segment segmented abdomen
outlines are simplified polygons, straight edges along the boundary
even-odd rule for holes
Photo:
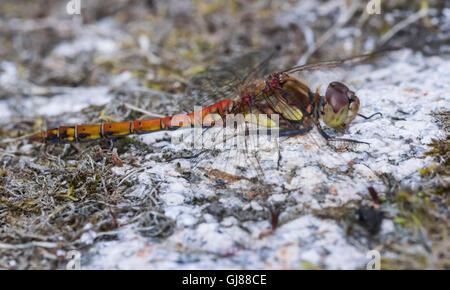
[[[210,126],[218,122],[217,115],[223,120],[226,114],[232,111],[234,104],[233,100],[223,100],[207,107],[196,114],[194,112],[187,114],[166,117],[147,120],[141,120],[90,125],[61,126],[57,128],[53,128],[42,131],[34,135],[29,139],[32,141],[49,142],[54,143],[94,141],[103,138],[113,138],[120,137],[132,134],[145,134],[163,130],[172,130],[184,127],[193,127],[197,122],[194,118],[201,118],[201,126]]]

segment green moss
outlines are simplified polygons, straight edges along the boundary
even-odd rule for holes
[[[450,135],[447,135],[446,139],[438,140],[440,139],[432,139],[432,143],[427,145],[432,148],[428,151],[429,152],[423,153],[427,156],[432,156],[436,158],[440,163],[443,167],[445,171],[444,171],[446,175],[450,175]]]
[[[300,266],[302,269],[313,270],[321,270],[324,268],[321,266],[315,265],[311,263],[306,261],[302,261],[300,264]]]

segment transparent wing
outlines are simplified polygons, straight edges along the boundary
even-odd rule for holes
[[[186,89],[184,98],[180,105],[182,109],[187,112],[192,111],[194,105],[205,107],[227,98],[235,98],[245,84],[254,79],[264,77],[271,69],[271,63],[273,59],[277,54],[280,48],[268,48],[263,50],[249,53],[221,62],[217,65],[195,75],[191,78]]]
[[[182,163],[184,170],[189,173],[188,176],[189,181],[192,186],[197,186],[201,185],[210,188],[212,192],[226,188],[240,189],[243,191],[258,185],[271,183],[265,172],[269,168],[273,169],[277,167],[278,152],[274,140],[269,140],[270,136],[256,135],[250,135],[245,133],[256,129],[256,125],[249,122],[236,122],[236,125],[228,127],[217,126],[205,129],[196,136],[194,130],[186,130],[182,139],[192,148],[194,141],[200,141],[202,144],[194,144],[195,149],[189,151],[191,156],[183,156],[184,163]]]
[[[322,61],[317,63],[311,64],[307,64],[293,67],[288,69],[282,72],[289,73],[304,71],[309,71],[323,69],[327,69],[336,68],[341,66],[350,65],[361,63],[370,59],[386,51],[379,51],[366,54],[350,57],[343,59],[338,60]]]

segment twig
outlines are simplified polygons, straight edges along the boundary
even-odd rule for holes
[[[380,38],[379,43],[379,47],[383,46],[386,42],[390,40],[394,35],[416,21],[425,16],[428,14],[429,10],[428,8],[423,8],[411,15],[407,18],[393,26],[389,31]]]
[[[142,168],[135,169],[128,173],[118,184],[116,188],[117,188],[127,179],[134,174],[147,169],[147,167],[140,167]]]
[[[14,138],[9,138],[2,140],[0,140],[0,144],[4,144],[11,143],[28,138],[40,132],[41,131],[35,131],[35,132],[18,137]]]
[[[160,114],[153,113],[137,107],[133,105],[128,103],[124,103],[125,107],[127,107],[127,108],[144,114],[151,117],[162,118],[166,117],[165,116]]]
[[[307,62],[308,59],[334,35],[336,31],[343,27],[348,21],[350,21],[360,5],[360,0],[354,0],[347,13],[341,17],[335,25],[334,25],[319,38],[313,46],[309,47],[307,52],[301,57],[297,64],[297,65],[301,65]]]
[[[24,249],[34,247],[53,248],[57,248],[58,246],[58,244],[57,243],[45,242],[28,242],[30,243],[18,244],[14,244],[0,243],[0,249]]]

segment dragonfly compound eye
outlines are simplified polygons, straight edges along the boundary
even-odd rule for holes
[[[335,113],[337,113],[343,109],[349,106],[349,100],[348,95],[349,91],[348,87],[341,83],[337,82],[332,82],[328,87],[326,93],[326,101],[332,108]]]
[[[348,87],[343,84],[339,82],[332,82],[328,87],[326,92],[325,99],[326,103],[323,109],[323,119],[325,123],[329,126],[334,128],[338,128],[343,126],[348,116],[348,112],[350,104],[350,99],[349,97],[351,92]]]

